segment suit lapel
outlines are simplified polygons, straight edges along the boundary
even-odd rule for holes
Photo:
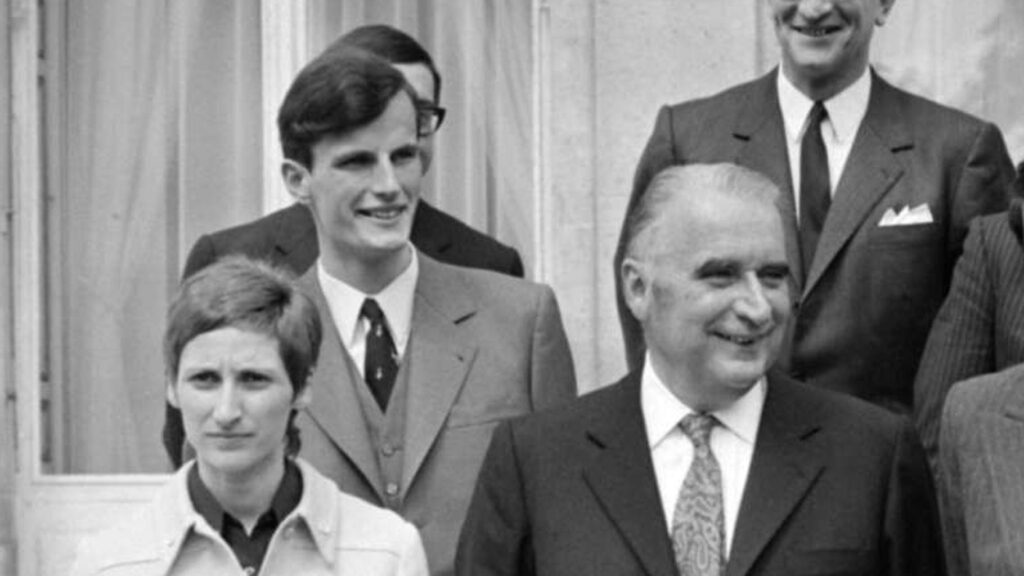
[[[668,538],[640,406],[640,372],[634,372],[618,385],[615,396],[610,396],[606,412],[594,418],[586,440],[597,450],[597,455],[584,470],[584,479],[605,511],[624,538],[649,575],[671,576],[676,573],[671,545]]]
[[[799,249],[798,230],[785,133],[776,86],[777,71],[773,71],[752,84],[747,100],[738,116],[733,135],[739,146],[735,158],[737,164],[759,172],[770,178],[780,189],[780,205],[783,216],[786,239],[787,258],[793,270],[793,278],[799,279],[804,277]]]
[[[440,264],[420,253],[419,257],[420,269],[417,283],[409,348],[410,363],[403,469],[403,495],[407,492],[429,451],[439,435],[451,409],[465,381],[476,354],[476,346],[458,325],[475,314],[476,304],[471,294],[462,283],[459,276],[446,273]]]
[[[843,247],[861,226],[874,207],[902,175],[903,169],[893,152],[911,148],[913,143],[900,112],[897,92],[872,71],[872,87],[868,108],[859,128],[848,159],[834,194],[803,292],[805,296],[819,281],[827,268]]]
[[[768,389],[753,457],[736,524],[725,576],[740,576],[748,574],[758,557],[786,519],[808,491],[822,470],[826,447],[821,446],[816,433],[820,427],[813,407],[806,406],[788,378],[773,372],[769,377]]]
[[[313,298],[319,312],[323,330],[323,337],[317,366],[312,378],[312,388],[314,399],[307,410],[310,416],[338,448],[359,470],[380,499],[384,499],[377,462],[355,386],[362,384],[353,381],[350,363],[316,276],[316,267],[309,270],[298,282],[303,290]]]

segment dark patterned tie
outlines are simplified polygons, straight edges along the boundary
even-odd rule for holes
[[[376,301],[371,298],[366,298],[359,314],[369,320],[370,326],[366,336],[366,345],[364,367],[364,377],[374,397],[382,411],[386,410],[387,404],[393,388],[398,369],[397,354],[396,348],[389,330],[385,322],[384,314]]]
[[[705,414],[689,414],[680,422],[680,428],[694,445],[694,457],[682,486],[674,511],[672,525],[672,537],[676,563],[681,576],[719,576],[724,572],[725,558],[725,537],[721,474],[720,467],[710,448],[709,438],[716,421],[712,416]]]
[[[828,115],[823,103],[819,101],[814,103],[808,117],[808,122],[801,144],[800,225],[800,246],[805,278],[811,268],[816,248],[831,201],[829,168],[827,154],[821,132],[821,124]]]

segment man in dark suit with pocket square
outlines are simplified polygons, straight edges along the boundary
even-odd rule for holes
[[[884,24],[896,0],[763,0],[769,6],[781,52],[781,66],[764,77],[709,97],[662,108],[637,169],[630,205],[636,204],[653,175],[669,164],[730,161],[766,174],[782,191],[785,231],[790,240],[789,257],[801,297],[779,365],[793,377],[824,388],[846,392],[905,414],[912,409],[914,377],[931,323],[949,288],[950,278],[971,218],[1007,208],[1006,186],[1014,172],[1000,131],[992,124],[893,87],[867,65],[873,29]],[[619,285],[619,309],[630,368],[638,365],[644,350],[640,327],[623,302]],[[626,246],[620,237],[615,263],[618,271]]]
[[[657,575],[744,576],[814,574],[942,576],[944,567],[933,487],[925,458],[909,420],[855,398],[800,383],[771,368],[779,354],[792,305],[792,285],[775,185],[759,174],[731,164],[674,166],[656,176],[627,219],[621,278],[627,306],[639,322],[648,345],[643,365],[614,385],[583,396],[570,405],[499,425],[485,460],[460,538],[455,568],[460,576]]]

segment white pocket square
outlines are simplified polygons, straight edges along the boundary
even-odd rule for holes
[[[894,208],[890,208],[885,211],[878,225],[881,227],[892,226],[910,225],[932,223],[934,220],[927,203],[924,203],[912,208],[906,205],[898,211]]]

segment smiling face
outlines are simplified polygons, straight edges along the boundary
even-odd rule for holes
[[[328,270],[344,268],[350,262],[384,267],[397,273],[403,270],[411,256],[408,240],[420,189],[423,172],[417,137],[416,114],[411,97],[403,90],[391,99],[383,113],[369,124],[341,135],[325,137],[311,146],[312,158],[310,169],[293,160],[286,160],[283,166],[285,182],[297,200],[308,205],[312,211],[317,228],[322,257]]]
[[[624,287],[627,303],[642,325],[654,371],[687,405],[696,410],[721,408],[743,395],[777,359],[790,309],[789,269],[786,259],[782,225],[774,205],[713,191],[700,190],[677,194],[669,201],[650,228],[649,244],[645,255],[624,262]]]
[[[303,408],[308,401],[308,387],[296,396],[282,361],[277,341],[267,334],[231,327],[226,327],[200,334],[187,343],[181,352],[177,375],[167,388],[168,402],[181,410],[187,440],[195,448],[198,466],[204,479],[218,477],[253,478],[282,464],[285,454],[285,435],[291,411]]]
[[[851,84],[864,72],[868,63],[869,49],[874,27],[884,23],[895,0],[768,0],[772,11],[775,31],[781,48],[784,72],[789,80],[810,98],[816,100],[827,99]]]

